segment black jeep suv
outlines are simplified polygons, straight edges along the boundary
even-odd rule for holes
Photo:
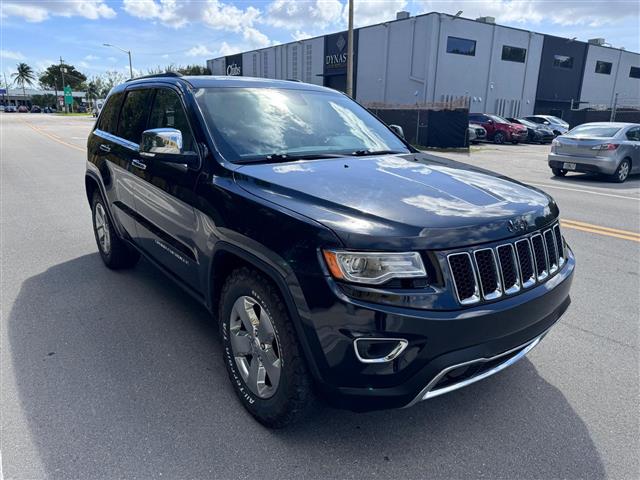
[[[342,93],[305,83],[233,77],[185,77],[166,75],[128,81],[112,90],[88,140],[86,192],[92,208],[95,236],[104,264],[113,269],[132,267],[142,254],[210,310],[220,325],[226,368],[241,403],[263,424],[279,428],[302,414],[316,392],[335,406],[358,411],[408,406],[478,381],[518,361],[539,342],[567,308],[575,258],[560,233],[557,204],[543,192],[510,179],[416,151],[393,130]]]

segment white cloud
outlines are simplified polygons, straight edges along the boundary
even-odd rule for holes
[[[354,23],[356,27],[365,26],[393,20],[395,20],[397,12],[407,9],[407,0],[386,0],[384,1],[358,2],[354,3]],[[345,7],[343,14],[345,25],[348,19],[348,9]]]
[[[291,34],[292,38],[297,41],[307,39],[312,37],[312,35],[300,30],[297,30]]]
[[[84,57],[84,59],[89,61],[98,60],[100,57],[90,54]]]
[[[582,1],[578,2],[549,0],[461,0],[454,2],[450,2],[442,0],[415,0],[421,12],[434,11],[449,13],[455,13],[459,10],[463,10],[463,17],[470,18],[476,18],[480,16],[494,16],[497,22],[505,24],[523,24],[528,23],[539,24],[545,22],[563,26],[578,25],[597,26],[616,23],[625,18],[638,18],[640,11],[640,3],[627,0],[589,1]]]
[[[25,57],[21,52],[2,49],[1,51],[0,49],[0,58],[12,60],[23,60],[26,58]]]
[[[337,23],[340,23],[345,5],[340,0],[322,0],[306,1],[284,0],[275,0],[268,5],[266,12],[266,16],[263,21],[272,26],[293,30],[311,26],[315,29],[321,30]]]
[[[193,47],[186,52],[186,55],[189,56],[194,57],[198,57],[209,56],[213,54],[213,52],[209,50],[205,45],[200,44]]]
[[[112,18],[116,16],[116,12],[106,4],[104,0],[61,0],[49,2],[34,0],[9,1],[5,0],[2,2],[1,13],[1,17],[21,17],[30,22],[42,22],[52,16],[58,16],[67,17],[78,16],[93,20],[101,18]]]

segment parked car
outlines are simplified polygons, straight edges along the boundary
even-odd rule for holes
[[[549,127],[553,132],[556,136],[564,134],[569,131],[569,124],[565,121],[557,117],[549,115],[532,115],[524,117],[525,121],[526,120]]]
[[[305,83],[237,77],[185,77],[167,74],[128,81],[112,90],[88,139],[85,183],[98,250],[105,265],[115,270],[134,266],[142,254],[214,314],[221,333],[223,362],[240,403],[261,423],[280,428],[302,415],[316,391],[335,406],[356,410],[404,407],[461,388],[508,367],[533,349],[567,309],[575,260],[561,234],[556,203],[544,192],[503,177],[417,151],[374,116],[341,92]]]
[[[11,105],[7,105],[6,107],[5,105],[5,113],[15,113],[17,110],[15,106]]]
[[[640,124],[628,123],[596,122],[583,124],[573,129],[566,134],[558,137],[552,143],[552,147],[548,157],[548,163],[554,176],[564,176],[570,171],[605,174],[613,181],[621,183],[627,180],[629,174],[640,173]]]
[[[39,106],[35,105],[34,104],[31,108],[30,112],[33,113],[41,113],[42,111],[42,110]]]
[[[469,121],[480,125],[486,130],[486,139],[492,141],[497,144],[502,144],[508,142],[516,144],[526,140],[527,136],[527,128],[521,125],[511,123],[502,117],[493,114],[471,113],[469,116]]]
[[[21,105],[17,108],[17,112],[20,113],[27,113],[29,112],[29,108],[28,107],[24,105]]]
[[[47,106],[48,107],[44,107],[43,112],[46,113],[55,113],[57,110],[54,108]]]
[[[468,139],[470,144],[476,144],[486,139],[486,131],[480,124],[469,123],[468,130]]]
[[[4,105],[0,105],[0,112],[4,112],[5,111],[5,107]]]
[[[519,118],[509,117],[506,119],[512,123],[516,123],[525,126],[527,129],[527,142],[532,143],[543,143],[541,144],[551,143],[555,136],[554,132],[547,126],[542,124],[538,124],[525,119]]]

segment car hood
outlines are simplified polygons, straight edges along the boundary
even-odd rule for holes
[[[417,248],[446,249],[509,238],[542,227],[557,217],[558,209],[552,199],[543,192],[512,180],[453,161],[425,154],[407,154],[370,157],[352,157],[273,164],[246,165],[237,169],[234,174],[237,184],[250,193],[319,222],[334,231],[348,248]]]

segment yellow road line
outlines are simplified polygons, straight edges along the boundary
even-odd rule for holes
[[[630,232],[622,230],[612,229],[595,225],[587,224],[583,222],[575,223],[571,221],[561,220],[562,227],[601,235],[616,238],[632,241],[640,243],[640,235],[634,232]]]
[[[35,131],[47,137],[56,142],[74,149],[84,152],[86,151],[86,149],[70,143],[66,142],[58,137],[43,130],[33,125],[29,121],[19,120],[23,123],[28,126]]]

